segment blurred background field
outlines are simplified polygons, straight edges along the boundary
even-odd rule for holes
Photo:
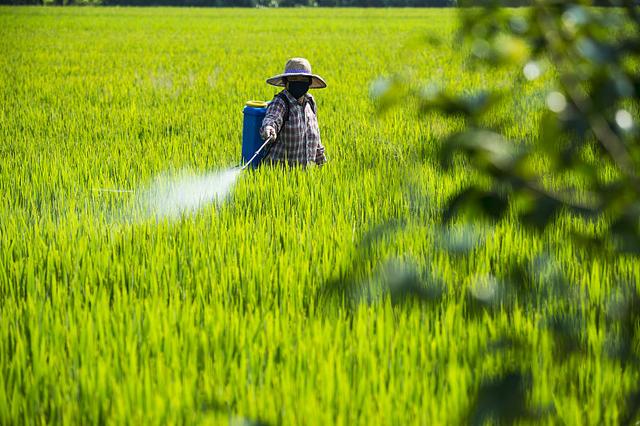
[[[404,105],[379,115],[370,97],[379,77],[397,74],[464,93],[479,88],[499,88],[511,94],[489,120],[508,120],[508,136],[524,145],[535,139],[548,85],[546,77],[527,83],[520,68],[488,73],[467,66],[467,49],[455,38],[457,11],[425,9],[320,9],[22,8],[0,7],[0,423],[179,423],[228,424],[458,424],[465,422],[484,380],[526,365],[532,390],[525,400],[540,413],[528,421],[574,424],[617,424],[626,395],[640,379],[638,373],[601,354],[606,345],[603,319],[589,308],[607,305],[615,281],[640,282],[640,267],[633,257],[598,258],[565,238],[574,229],[598,231],[598,225],[563,216],[540,237],[506,218],[493,228],[458,224],[446,230],[436,220],[446,199],[465,184],[482,178],[462,166],[452,171],[441,170],[435,157],[443,136],[462,125],[451,117],[418,115],[410,97]],[[136,216],[129,193],[96,193],[95,188],[139,190],[158,175],[181,171],[204,173],[240,163],[242,107],[248,99],[270,100],[277,90],[264,82],[292,56],[305,56],[330,87],[314,93],[328,165],[306,171],[263,168],[242,175],[229,199],[173,221]],[[558,343],[543,325],[539,310],[523,308],[473,312],[465,297],[473,293],[479,303],[491,300],[497,278],[516,262],[533,270],[532,290],[544,288],[561,274],[583,303],[579,339],[589,350],[559,359]],[[397,299],[394,292],[335,291],[349,281],[357,288],[371,288],[362,283],[401,282],[408,276],[423,284],[417,292],[440,292],[432,303]],[[493,350],[505,333],[536,350]],[[564,307],[550,296],[544,308],[562,315]]]

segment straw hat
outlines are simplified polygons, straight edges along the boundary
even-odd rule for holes
[[[311,77],[312,82],[311,83],[310,88],[324,88],[327,86],[324,80],[319,75],[312,74],[311,70],[311,66],[308,60],[304,58],[290,58],[286,64],[284,73],[272,77],[266,80],[268,84],[276,86],[284,87],[285,83],[284,78],[292,76],[306,76]]]

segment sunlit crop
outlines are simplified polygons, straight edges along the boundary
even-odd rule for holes
[[[544,422],[574,424],[616,424],[626,393],[640,378],[604,355],[603,319],[589,313],[589,307],[607,304],[613,279],[640,283],[640,266],[632,257],[592,258],[566,241],[567,232],[599,226],[562,217],[541,237],[506,219],[494,227],[443,229],[437,220],[447,198],[477,175],[442,171],[436,156],[443,136],[461,125],[453,118],[417,115],[415,105],[399,106],[379,115],[370,93],[396,73],[463,92],[490,86],[509,90],[515,79],[526,80],[522,70],[489,74],[466,67],[466,52],[454,38],[455,10],[325,10],[301,9],[275,10],[91,8],[0,8],[0,424],[49,423],[90,424],[228,423],[259,420],[269,424],[461,424],[483,379],[524,363],[531,367],[531,406],[554,408]],[[162,200],[148,204],[148,189],[169,176],[210,176],[240,163],[242,108],[248,99],[271,99],[276,92],[264,79],[280,72],[290,56],[305,56],[329,87],[315,92],[322,138],[329,160],[325,167],[307,170],[268,168],[242,173],[224,201],[213,196],[184,213],[157,209]],[[581,338],[590,350],[586,356],[557,360],[557,348],[536,311],[517,309],[471,318],[463,299],[468,292],[480,301],[489,299],[508,260],[548,259],[533,286],[542,285],[560,270],[585,300]],[[331,293],[330,284],[353,274],[355,283],[377,282],[398,274],[415,274],[425,281],[443,283],[443,299],[433,304],[397,303],[385,294]],[[533,140],[551,92],[543,74],[512,96],[494,120],[511,119],[507,134],[519,141]],[[490,347],[504,329],[535,346],[535,352],[492,352]],[[438,37],[440,43],[423,45],[425,36]],[[376,235],[376,226],[393,228]]]

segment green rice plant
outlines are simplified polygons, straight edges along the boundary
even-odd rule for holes
[[[399,72],[465,93],[481,88],[507,88],[521,70],[488,73],[465,68],[468,50],[455,41],[456,13],[451,10],[300,9],[270,10],[143,8],[0,8],[0,375],[0,424],[68,423],[337,424],[459,424],[473,415],[477,394],[511,383],[528,397],[513,399],[540,416],[518,420],[574,424],[618,424],[627,394],[640,378],[613,358],[600,356],[606,343],[603,313],[611,297],[613,280],[639,281],[638,261],[625,256],[597,259],[564,238],[569,231],[598,232],[598,225],[562,218],[539,236],[506,217],[492,230],[471,229],[483,237],[480,244],[466,244],[467,228],[442,229],[438,220],[451,194],[482,177],[464,168],[452,173],[441,168],[436,157],[444,136],[462,125],[455,117],[417,118],[411,105],[378,115],[369,95],[381,75],[390,78]],[[100,188],[140,191],[165,173],[206,173],[239,164],[243,104],[250,99],[271,99],[276,91],[263,82],[295,54],[307,57],[330,86],[316,95],[322,139],[330,161],[325,167],[302,171],[264,167],[240,176],[229,198],[176,218],[149,216],[135,206],[137,194],[93,191]],[[541,316],[521,304],[508,311],[499,303],[471,312],[469,300],[492,304],[493,286],[509,274],[511,264],[522,264],[533,272],[532,292],[545,287],[559,269],[585,306],[577,339],[587,348],[586,356],[571,355],[557,362],[558,336],[541,325]],[[547,88],[544,76],[519,96],[507,96],[493,120],[509,119],[508,133],[520,141],[536,138]],[[375,291],[376,296],[349,303],[344,296],[326,297],[330,285],[350,281]],[[425,33],[439,39],[439,45],[427,50],[417,47]],[[546,311],[561,317],[564,307],[549,297]],[[396,223],[393,232],[373,235],[371,231],[386,223]],[[415,285],[411,292],[383,287],[390,282]],[[531,259],[550,259],[542,269]],[[362,251],[369,256],[353,271]],[[511,374],[528,365],[527,375]],[[519,350],[519,341],[536,351]]]

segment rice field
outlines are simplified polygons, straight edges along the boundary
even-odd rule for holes
[[[606,356],[605,321],[596,311],[605,307],[619,282],[640,283],[639,260],[629,257],[602,258],[572,244],[567,235],[577,227],[598,233],[598,226],[563,216],[541,236],[508,219],[493,226],[459,224],[444,230],[437,220],[447,199],[466,184],[480,178],[463,165],[453,171],[441,170],[436,157],[444,136],[462,126],[456,119],[419,115],[411,100],[380,115],[369,94],[378,77],[398,74],[461,92],[490,87],[511,91],[512,95],[490,119],[509,119],[508,135],[523,144],[535,139],[550,75],[527,83],[519,68],[490,73],[467,66],[468,49],[455,40],[457,16],[453,9],[342,9],[0,8],[0,424],[465,424],[484,380],[519,368],[530,372],[527,404],[546,414],[520,421],[553,424],[619,424],[627,395],[640,380],[639,371]],[[240,175],[227,198],[175,217],[149,215],[139,209],[139,196],[160,177],[205,175],[240,164],[243,103],[251,99],[270,100],[277,91],[264,80],[281,72],[286,59],[304,55],[329,86],[315,92],[321,133],[329,161],[324,167],[305,170],[263,167]],[[565,307],[552,301],[470,316],[466,294],[481,294],[515,262],[531,266],[540,259],[548,259],[533,285],[542,288],[556,274],[564,275],[582,308],[584,323],[579,336],[586,352],[559,357],[558,343],[543,325],[542,309],[560,315]],[[434,303],[397,302],[385,291],[354,298],[356,292],[333,293],[339,281],[354,281],[354,288],[397,280],[408,274],[443,293]],[[492,350],[504,336],[521,340],[530,350]],[[466,244],[470,250],[462,254],[446,249]],[[428,37],[439,38],[438,44],[424,44]]]

